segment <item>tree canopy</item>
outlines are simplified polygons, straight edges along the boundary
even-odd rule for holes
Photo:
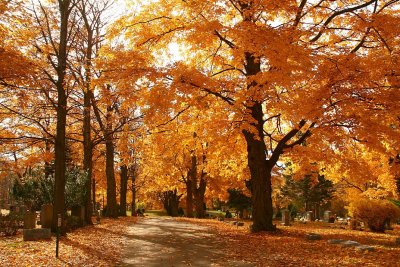
[[[117,203],[126,205],[128,196],[151,200],[155,194],[168,191],[183,195],[187,215],[204,216],[204,203],[217,199],[226,200],[228,187],[243,190],[251,197],[253,231],[273,231],[275,196],[284,186],[289,164],[294,180],[317,172],[340,190],[342,198],[349,203],[361,198],[370,199],[398,198],[400,139],[400,31],[399,0],[311,1],[221,0],[183,1],[120,1],[126,12],[117,11],[118,7],[108,0],[0,1],[0,139],[1,177],[14,177],[20,183],[27,182],[30,168],[42,167],[45,177],[54,176],[54,195],[55,215],[65,213],[66,171],[72,165],[81,168],[88,176],[84,186],[87,224],[91,222],[91,209],[100,197],[99,192],[106,195],[107,215],[115,218],[120,212]]]

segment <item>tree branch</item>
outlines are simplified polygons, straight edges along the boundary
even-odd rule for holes
[[[343,9],[335,12],[325,21],[317,35],[310,40],[310,42],[314,42],[318,40],[321,37],[329,23],[335,18],[346,13],[352,12],[357,10],[368,6],[371,4],[375,3],[377,0],[371,0],[367,2],[366,3],[356,6]]]

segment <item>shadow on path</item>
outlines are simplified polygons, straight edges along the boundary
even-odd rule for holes
[[[229,260],[223,253],[223,249],[227,247],[226,243],[218,238],[209,228],[188,223],[183,222],[179,222],[167,217],[161,217],[157,218],[145,218],[140,220],[135,224],[128,228],[128,233],[125,234],[126,242],[122,262],[122,266],[144,266],[148,267],[157,266],[224,266],[241,267],[254,266],[254,265]]]

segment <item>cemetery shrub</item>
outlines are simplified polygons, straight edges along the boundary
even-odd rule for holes
[[[380,200],[361,199],[352,203],[350,208],[353,214],[353,217],[365,223],[371,231],[378,232],[384,232],[385,226],[389,221],[393,221],[397,220],[400,216],[400,209],[395,205],[388,201]]]
[[[179,207],[178,210],[178,216],[183,217],[184,215],[184,211],[182,207]]]
[[[80,227],[81,225],[81,221],[79,217],[77,216],[68,216],[66,222],[67,230],[72,230]]]
[[[243,212],[246,208],[247,210],[251,209],[251,198],[245,194],[242,190],[233,188],[228,189],[228,191],[229,196],[227,203],[229,207],[234,209],[240,213],[240,218],[244,217],[243,216]]]
[[[41,206],[53,202],[53,195],[54,179],[53,175],[46,175],[43,169],[39,168],[32,170],[24,177],[23,182],[15,181],[13,189],[13,198],[17,201],[25,204],[32,210],[40,210]],[[87,174],[83,172],[77,167],[73,166],[68,168],[66,174],[65,197],[66,207],[67,209],[76,206],[84,205],[85,201],[86,189],[85,185],[87,178]]]
[[[12,236],[17,234],[18,230],[20,227],[21,223],[23,220],[23,214],[11,213],[8,215],[0,215],[0,235],[8,236]]]

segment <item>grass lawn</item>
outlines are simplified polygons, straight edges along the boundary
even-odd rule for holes
[[[208,215],[216,217],[222,217],[220,216],[224,217],[225,216],[225,212],[220,211],[216,210],[208,210],[207,209],[206,214],[210,214]]]

